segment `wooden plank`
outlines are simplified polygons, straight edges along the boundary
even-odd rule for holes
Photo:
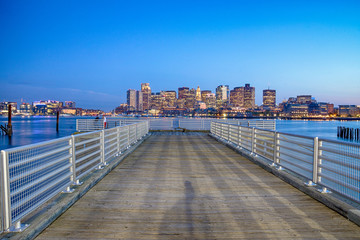
[[[359,238],[360,228],[346,219],[247,160],[218,142],[203,134],[182,135],[159,134],[148,139],[107,176],[41,234],[37,239],[206,239],[256,239],[293,238],[330,239]]]

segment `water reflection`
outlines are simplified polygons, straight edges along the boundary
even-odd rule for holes
[[[59,132],[56,131],[56,117],[38,117],[40,116],[26,118],[20,117],[12,117],[13,133],[12,138],[2,135],[0,137],[0,150],[3,149],[26,145],[62,137],[68,136],[76,131],[76,117],[68,117],[60,118],[59,127]],[[7,117],[0,117],[0,124],[2,125],[7,124]]]
[[[60,117],[59,128],[59,132],[56,131],[56,117],[45,117],[41,116],[25,117],[18,117],[16,116],[12,118],[13,131],[13,135],[11,139],[7,136],[0,135],[0,150],[8,148],[26,145],[53,139],[70,135],[76,131],[76,119],[80,118],[82,117]],[[360,128],[360,121],[320,121],[298,120],[276,120],[277,127],[277,131],[294,134],[313,137],[318,137],[335,140],[342,140],[337,138],[337,126],[343,126],[353,128]],[[7,117],[0,117],[0,124],[2,125],[7,124]],[[176,122],[173,124],[178,125]]]

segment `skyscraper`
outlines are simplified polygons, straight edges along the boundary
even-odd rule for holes
[[[187,87],[180,87],[182,88],[178,88],[178,98],[180,99],[184,99],[188,96],[189,92],[189,88]]]
[[[255,108],[255,87],[250,87],[250,84],[245,84],[244,91],[244,106],[245,108],[250,109]]]
[[[142,113],[143,109],[143,93],[140,91],[136,91],[136,111],[141,111]]]
[[[135,111],[137,106],[136,97],[136,90],[132,89],[129,89],[127,92],[127,104],[130,111]]]
[[[230,98],[229,91],[229,86],[227,85],[219,85],[216,89],[216,104],[218,108],[223,107],[225,107],[227,102],[229,101],[229,96]]]
[[[212,92],[209,90],[205,90],[201,91],[201,101],[204,102],[206,101],[206,97],[208,93],[209,94]]]
[[[263,90],[263,107],[269,108],[273,108],[276,107],[276,92],[275,90],[265,89],[267,90]]]
[[[230,103],[232,106],[233,107],[244,107],[244,87],[235,87],[234,89],[230,91]]]
[[[196,101],[202,101],[201,91],[199,86],[198,85],[196,92],[196,99],[195,97]]]
[[[176,105],[176,91],[162,91],[161,93],[165,98],[164,107],[175,107]]]
[[[150,109],[151,93],[151,89],[149,85],[149,83],[141,83],[141,89],[143,101],[143,110],[146,110]]]

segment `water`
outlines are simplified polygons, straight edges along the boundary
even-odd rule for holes
[[[8,136],[0,136],[0,150],[20,146],[26,145],[71,135],[72,133],[76,132],[76,119],[83,117],[60,117],[59,132],[56,132],[56,117],[38,116],[33,116],[31,117],[13,117],[12,121],[13,129],[13,136],[10,140]],[[287,133],[313,137],[318,137],[335,140],[341,140],[337,138],[337,127],[342,126],[356,128],[360,128],[360,121],[320,121],[298,120],[276,120],[277,127],[277,131]],[[7,121],[7,117],[0,117],[0,124],[4,125]]]
[[[81,117],[60,117],[59,124],[59,132],[56,131],[56,117],[43,116],[39,116],[23,117],[16,116],[12,118],[13,135],[10,139],[8,136],[0,135],[0,150],[15,147],[36,143],[62,137],[68,136],[75,132],[76,132],[76,119]],[[0,124],[2,125],[7,124],[7,117],[0,117]]]
[[[360,121],[325,121],[303,120],[276,120],[276,130],[279,132],[295,134],[304,136],[317,137],[327,139],[345,141],[349,140],[342,140],[337,138],[337,126],[343,126],[351,128],[360,128]]]

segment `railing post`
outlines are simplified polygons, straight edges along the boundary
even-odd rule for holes
[[[130,146],[130,125],[128,125],[128,133],[127,133],[128,147],[127,148],[131,147]]]
[[[107,165],[105,157],[106,157],[105,152],[105,130],[102,130],[100,133],[101,149],[101,156],[102,154],[101,159],[102,165],[105,166]]]
[[[319,142],[318,137],[315,137],[314,140],[314,144],[313,155],[314,153],[313,160],[313,176],[312,183],[310,180],[309,185],[316,184],[318,181],[319,180],[318,173],[319,155]]]
[[[227,124],[227,141],[230,142],[230,124]]]
[[[139,132],[138,125],[140,124],[136,123],[135,126],[135,135],[136,137],[135,142],[137,142],[139,138],[138,134]]]
[[[70,140],[69,143],[71,147],[69,151],[70,151],[71,156],[70,161],[72,164],[71,170],[72,174],[71,176],[71,180],[74,185],[79,185],[83,184],[78,180],[77,181],[76,168],[76,157],[75,148],[76,150],[75,141],[75,137],[76,136],[72,135]]]
[[[121,152],[120,145],[120,127],[121,129],[120,125],[118,128],[117,126],[117,139],[116,137],[117,141],[117,153],[119,154]]]
[[[273,164],[272,164],[273,166],[278,163],[279,163],[278,159],[279,153],[279,134],[276,132],[274,132],[274,140],[273,155]]]
[[[2,193],[1,192],[2,196],[1,202],[2,201],[1,207],[2,209],[2,221],[4,230],[9,229],[11,226],[11,208],[10,193],[10,189],[9,168],[8,155],[5,151],[1,151],[1,177],[2,175],[1,181],[2,187],[1,185]]]
[[[254,153],[255,147],[255,129],[253,126],[252,130],[251,141],[251,153]]]
[[[241,134],[241,128],[239,124],[237,127],[238,128],[237,131],[237,146],[240,147],[241,143],[241,139],[240,134],[241,136],[240,132]]]

